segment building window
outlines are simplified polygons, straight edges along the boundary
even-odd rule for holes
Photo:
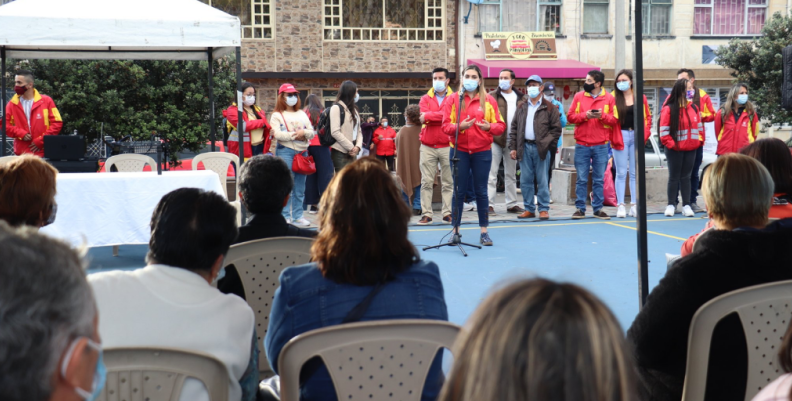
[[[694,35],[759,35],[765,23],[767,8],[767,0],[695,0],[694,19]]]
[[[609,0],[584,0],[584,9],[583,34],[608,34],[608,14]]]
[[[561,34],[561,0],[501,0],[501,4],[483,4],[479,6],[480,17],[479,22],[479,31],[484,32],[516,32],[539,31],[553,31],[557,34]]]
[[[272,15],[271,6],[272,0],[199,0],[205,3],[219,9],[231,15],[239,16],[242,29],[242,38],[247,39],[271,39],[273,35]]]
[[[445,39],[444,28],[445,0],[384,0],[380,1],[362,0],[324,0],[323,20],[325,40],[358,41],[441,41]]]
[[[670,34],[671,20],[671,14],[672,0],[642,0],[642,31],[644,35],[666,35]]]

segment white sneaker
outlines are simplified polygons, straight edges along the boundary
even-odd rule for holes
[[[534,199],[534,204],[537,205],[538,203],[537,197],[535,194]]]
[[[521,188],[517,188],[516,190],[516,194],[517,193],[521,194],[522,192],[521,193]]]
[[[668,217],[673,217],[675,213],[676,209],[677,208],[673,205],[668,205],[666,209],[665,210],[664,215]]]
[[[311,225],[311,223],[307,220],[305,218],[301,218],[294,221],[293,225],[297,226],[301,226],[306,227]]]
[[[690,206],[691,205],[685,205],[683,208],[683,215],[686,217],[694,217],[695,215],[695,214]]]
[[[464,203],[463,206],[463,210],[468,211],[475,211],[476,209],[476,204],[472,202],[468,203]]]
[[[630,210],[628,214],[628,216],[633,217],[637,217],[637,206],[634,204],[632,204]]]
[[[620,204],[618,207],[617,213],[616,216],[618,218],[625,218],[626,216],[626,210],[624,204]]]

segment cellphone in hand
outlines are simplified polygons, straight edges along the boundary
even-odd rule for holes
[[[598,109],[591,109],[590,111],[593,113],[598,113],[601,111]]]

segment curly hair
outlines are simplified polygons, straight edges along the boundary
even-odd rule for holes
[[[28,225],[38,227],[48,220],[55,203],[57,169],[40,158],[32,155],[23,155],[18,158],[0,167],[0,220],[4,220],[12,226]]]
[[[407,106],[405,110],[405,114],[408,121],[409,122],[414,125],[420,125],[420,116],[421,112],[419,106],[415,104],[412,104]]]

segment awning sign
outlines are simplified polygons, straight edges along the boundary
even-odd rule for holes
[[[548,32],[486,32],[482,33],[485,49],[485,58],[488,60],[511,60],[515,59],[519,60],[532,59],[556,59],[557,55],[555,39],[555,32],[550,31]]]

